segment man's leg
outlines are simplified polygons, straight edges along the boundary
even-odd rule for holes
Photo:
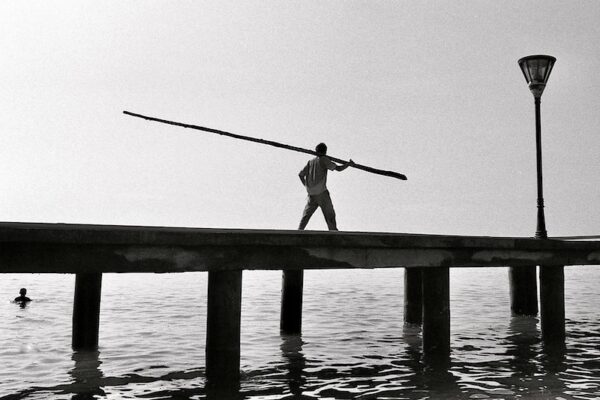
[[[329,230],[332,231],[337,231],[336,216],[330,196],[329,192],[327,191],[320,195],[320,202],[319,202]]]
[[[311,217],[314,213],[318,206],[318,203],[314,200],[313,196],[309,195],[307,199],[307,203],[304,209],[298,229],[300,230],[304,230],[309,221]]]

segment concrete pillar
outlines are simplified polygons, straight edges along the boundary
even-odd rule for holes
[[[536,266],[520,266],[518,267],[509,267],[509,274],[510,295],[511,311],[514,315],[538,315],[537,290]]]
[[[239,382],[240,374],[240,331],[242,284],[242,270],[235,270],[231,271],[209,271],[208,283],[207,314],[206,349],[206,376],[209,383],[218,385],[222,383]]]
[[[564,294],[564,266],[540,266],[539,279],[540,277],[540,303],[541,325],[542,337],[545,343],[564,343],[565,339],[565,317]]]
[[[75,285],[72,327],[72,347],[76,350],[95,350],[98,346],[99,324],[101,297],[102,273],[76,273]]]
[[[289,334],[301,334],[302,314],[303,288],[303,270],[289,270],[283,271],[282,280],[281,317],[280,315],[280,329],[282,333]]]
[[[405,268],[404,273],[404,322],[410,324],[422,324],[422,309],[423,305],[422,290],[422,268]]]
[[[422,277],[423,281],[423,325],[422,330],[424,355],[427,359],[446,362],[449,361],[450,349],[450,302],[449,271],[449,267],[429,267],[423,269]]]

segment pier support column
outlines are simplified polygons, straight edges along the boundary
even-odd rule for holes
[[[509,274],[510,294],[511,312],[515,315],[537,315],[538,311],[537,292],[536,266],[521,266],[517,267],[509,267]]]
[[[423,296],[422,298],[422,268],[404,268],[404,322],[410,324],[421,324],[422,322]]]
[[[565,317],[564,294],[564,266],[540,266],[540,271],[539,275],[540,281],[540,304],[541,324],[542,337],[545,343],[564,343],[565,337]]]
[[[206,350],[206,376],[209,383],[218,385],[222,383],[239,382],[240,374],[240,331],[242,287],[242,270],[233,270],[231,271],[209,271],[208,280]]]
[[[449,361],[450,349],[450,301],[449,278],[449,267],[429,267],[423,269],[422,277],[423,281],[423,326],[422,330],[423,334],[423,350],[425,357],[433,361],[439,361],[445,363]]]
[[[281,313],[280,320],[280,329],[282,333],[289,334],[301,334],[302,314],[303,290],[303,270],[283,270],[282,281]]]
[[[76,350],[95,350],[98,346],[99,324],[101,297],[102,273],[76,273],[72,326],[72,347]]]

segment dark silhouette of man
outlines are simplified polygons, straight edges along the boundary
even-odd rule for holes
[[[307,203],[304,209],[302,217],[299,226],[298,230],[304,230],[314,212],[320,207],[322,211],[329,230],[337,231],[336,216],[330,196],[326,186],[327,178],[327,173],[329,170],[342,171],[355,163],[350,159],[346,164],[338,165],[326,156],[327,151],[327,147],[325,143],[319,143],[315,149],[317,156],[309,161],[299,174],[299,178],[306,189],[308,193]]]
[[[15,303],[25,304],[31,301],[31,299],[26,296],[27,290],[26,288],[21,288],[19,294],[20,292],[20,296],[16,297],[14,300]]]

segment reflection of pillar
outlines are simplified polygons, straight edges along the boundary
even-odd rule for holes
[[[404,268],[404,322],[411,324],[422,324],[422,268]]]
[[[542,374],[541,382],[538,382],[539,387],[543,387],[552,388],[553,392],[564,394],[566,390],[565,380],[560,378],[567,369],[566,356],[566,346],[564,341],[556,340],[551,340],[543,339],[542,346],[543,356],[541,360],[544,369],[547,373]]]
[[[208,281],[206,351],[206,376],[210,382],[218,385],[222,383],[227,385],[231,382],[239,382],[240,372],[240,329],[242,282],[242,270],[234,270],[232,271],[210,271]]]
[[[517,267],[509,267],[510,300],[512,313],[516,315],[538,315],[537,290],[536,266],[519,266]]]
[[[565,339],[565,319],[564,296],[564,266],[540,266],[540,306],[542,338],[546,343],[564,343]]]
[[[102,273],[76,273],[73,313],[72,340],[72,348],[78,350],[95,350],[98,345],[99,321],[100,313]]]
[[[282,333],[293,334],[297,334],[301,333],[302,314],[303,288],[303,270],[284,270],[282,278],[282,290],[281,305],[280,328]]]
[[[510,320],[507,339],[508,343],[506,353],[513,357],[508,361],[513,369],[524,376],[533,376],[538,370],[537,364],[534,360],[537,354],[534,348],[539,341],[539,332],[537,326],[537,318],[530,316],[521,316],[513,315]]]
[[[433,360],[444,362],[449,361],[450,349],[450,324],[449,267],[428,267],[423,269],[423,351],[426,358]]]
[[[207,400],[244,400],[245,396],[239,391],[240,389],[239,381],[236,381],[225,384],[219,384],[222,382],[207,382],[207,385],[205,387],[205,394]],[[186,399],[189,397],[181,397]]]
[[[302,350],[303,341],[301,337],[297,335],[292,335],[290,336],[282,336],[281,349],[282,353],[288,372],[286,376],[290,391],[293,396],[297,397],[301,396],[304,383],[305,383],[304,370],[306,366],[306,360]]]
[[[72,359],[75,363],[73,369],[68,372],[74,380],[71,385],[73,394],[72,400],[80,399],[80,400],[96,398],[96,396],[102,397],[106,395],[102,388],[103,384],[101,381],[103,374],[100,368],[99,351],[77,351],[72,354]]]
[[[422,345],[420,337],[421,331],[420,327],[415,325],[405,324],[403,327],[402,338],[402,342],[406,347],[405,352],[406,364],[413,373],[412,376],[415,377],[422,372],[423,368],[422,359],[422,350],[421,352]],[[412,382],[407,384],[411,386]]]

